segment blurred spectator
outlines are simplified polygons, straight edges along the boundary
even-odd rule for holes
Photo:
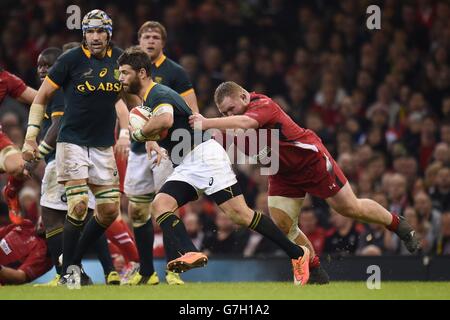
[[[430,197],[424,192],[420,192],[414,196],[414,207],[418,214],[419,222],[429,226],[429,230],[425,239],[423,239],[425,242],[423,248],[424,251],[428,251],[434,242],[439,232],[440,228],[441,213],[436,209],[432,208],[432,203]]]
[[[235,256],[242,256],[248,237],[248,233],[249,231],[241,229],[237,229],[237,226],[226,216],[221,212],[216,215],[215,223],[217,227],[217,231],[204,240],[204,252],[211,256],[216,255],[227,254]]]
[[[388,191],[388,197],[390,202],[389,211],[394,212],[402,216],[404,210],[408,204],[407,183],[406,178],[402,175],[398,173],[391,176],[389,180]]]
[[[435,180],[436,182],[434,190],[431,192],[431,196],[433,207],[437,209],[442,212],[446,211],[450,211],[450,167],[446,166],[439,169],[437,172]]]
[[[327,235],[324,247],[324,253],[340,255],[346,255],[353,254],[356,252],[358,245],[358,240],[363,229],[362,225],[351,219],[343,216],[339,214],[333,210],[331,210],[331,216],[330,216],[332,227],[327,233]]]
[[[183,217],[183,221],[185,225],[186,230],[193,243],[196,247],[198,250],[202,250],[204,246],[203,244],[205,236],[205,234],[202,229],[202,226],[200,222],[199,217],[198,215],[190,212],[187,212]]]

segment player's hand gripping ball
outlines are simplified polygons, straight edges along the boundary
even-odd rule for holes
[[[132,109],[129,114],[129,123],[134,133],[140,131],[144,139],[138,139],[138,141],[142,140],[143,141],[156,141],[164,139],[168,135],[168,131],[169,130],[165,129],[158,133],[152,136],[144,136],[141,130],[148,121],[152,116],[150,109],[144,106],[137,106]],[[138,134],[132,134],[133,138],[140,135]]]

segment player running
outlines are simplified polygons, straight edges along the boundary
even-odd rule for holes
[[[129,155],[124,190],[129,200],[128,212],[132,220],[134,232],[140,258],[140,268],[132,275],[127,283],[131,285],[147,284],[154,285],[160,282],[154,269],[152,251],[148,248],[153,248],[154,234],[150,211],[150,206],[156,193],[173,170],[172,162],[168,159],[162,159],[160,164],[156,166],[156,153],[148,162],[145,143],[133,141]],[[146,21],[138,31],[139,46],[151,58],[151,78],[156,82],[168,86],[179,94],[185,101],[192,111],[198,112],[197,101],[193,87],[185,70],[179,65],[164,55],[163,50],[167,35],[166,30],[163,25],[155,21]],[[168,284],[175,285],[185,284],[177,273],[166,270],[166,280]],[[167,261],[171,261],[180,255],[164,242]],[[133,107],[142,103],[137,99]]]
[[[97,240],[117,217],[119,210],[119,195],[117,168],[112,147],[114,143],[114,129],[116,122],[115,103],[121,103],[126,108],[125,104],[117,98],[122,87],[118,80],[117,59],[122,51],[110,44],[112,33],[112,21],[106,13],[96,8],[85,15],[82,22],[83,40],[82,46],[68,51],[59,57],[40,87],[31,107],[23,152],[24,160],[34,160],[38,154],[36,140],[45,112],[45,107],[51,98],[59,88],[63,89],[66,106],[58,138],[56,153],[57,181],[65,186],[68,209],[63,232],[63,274],[67,273],[67,267],[71,265],[81,265],[81,258],[91,244]],[[89,188],[96,198],[96,214],[84,226],[88,209]],[[69,275],[60,278],[61,283],[67,282]]]
[[[132,132],[132,138],[137,141],[160,140],[160,145],[169,152],[172,162],[177,166],[158,192],[151,206],[151,212],[165,235],[165,240],[179,252],[180,257],[168,263],[167,268],[172,271],[181,272],[206,265],[207,257],[196,249],[188,235],[182,221],[173,213],[177,208],[198,198],[199,194],[206,193],[236,223],[250,228],[269,238],[280,246],[292,260],[295,283],[303,285],[309,280],[309,249],[294,244],[278,229],[272,221],[261,213],[248,208],[243,197],[227,154],[221,145],[213,139],[194,141],[194,130],[189,127],[188,118],[193,113],[184,100],[173,90],[163,85],[156,84],[150,76],[151,62],[145,52],[137,48],[129,48],[118,59],[121,83],[125,92],[135,94],[142,98],[143,105],[151,110],[152,115],[143,128]],[[167,129],[167,137],[160,138]]]
[[[304,197],[307,193],[326,200],[330,207],[342,215],[368,223],[377,223],[396,233],[404,242],[410,253],[419,250],[419,243],[414,231],[404,218],[388,211],[376,202],[370,199],[358,199],[353,192],[344,174],[325,147],[318,136],[312,131],[299,127],[275,102],[265,95],[254,93],[250,93],[234,82],[224,82],[216,89],[214,98],[219,111],[226,117],[206,119],[198,113],[190,117],[190,124],[205,130],[212,128],[223,130],[230,129],[280,129],[279,150],[278,154],[280,165],[278,172],[269,177],[268,203],[271,216],[279,227],[288,235],[289,239],[300,245],[305,245],[307,240],[302,234],[298,227],[298,218]],[[271,146],[267,145],[259,145],[259,151]]]

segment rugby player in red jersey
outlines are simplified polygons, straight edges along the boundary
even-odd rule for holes
[[[260,129],[279,130],[278,152],[279,170],[269,176],[268,202],[271,216],[278,226],[287,234],[289,239],[300,245],[306,245],[314,253],[311,243],[298,228],[298,216],[306,193],[323,199],[336,211],[342,215],[365,222],[381,224],[398,235],[404,242],[410,253],[419,250],[419,243],[414,231],[404,218],[388,211],[376,202],[370,199],[357,199],[342,171],[323,144],[318,136],[312,131],[299,126],[282,110],[280,106],[267,96],[255,93],[250,93],[234,82],[224,82],[216,89],[214,98],[219,111],[226,117],[220,118],[205,118],[199,114],[191,115],[190,120],[190,125],[202,130],[213,129]],[[312,261],[310,283],[313,277],[315,267],[320,267],[319,259],[311,253]],[[258,140],[259,150],[264,149],[263,142]]]
[[[18,284],[30,282],[49,271],[53,266],[50,258],[47,254],[46,240],[37,235],[35,224],[29,220],[25,219],[19,225],[11,224],[6,206],[3,208],[0,204],[0,285],[9,284]]]
[[[20,223],[21,220],[19,212],[18,192],[23,183],[23,178],[24,162],[22,159],[21,152],[2,131],[0,125],[0,173],[5,173],[9,174],[8,182],[3,192],[10,211],[10,218],[15,223]],[[27,86],[21,79],[5,70],[0,67],[0,105],[7,95],[22,103],[31,104],[37,92],[33,89]]]

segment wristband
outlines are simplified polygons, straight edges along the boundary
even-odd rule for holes
[[[38,158],[41,159],[48,155],[50,153],[54,151],[55,149],[56,148],[52,147],[45,142],[46,141],[41,141],[41,142],[38,147],[39,155],[38,153]]]
[[[119,138],[123,138],[123,137],[128,139],[130,138],[130,134],[128,129],[120,129]]]

